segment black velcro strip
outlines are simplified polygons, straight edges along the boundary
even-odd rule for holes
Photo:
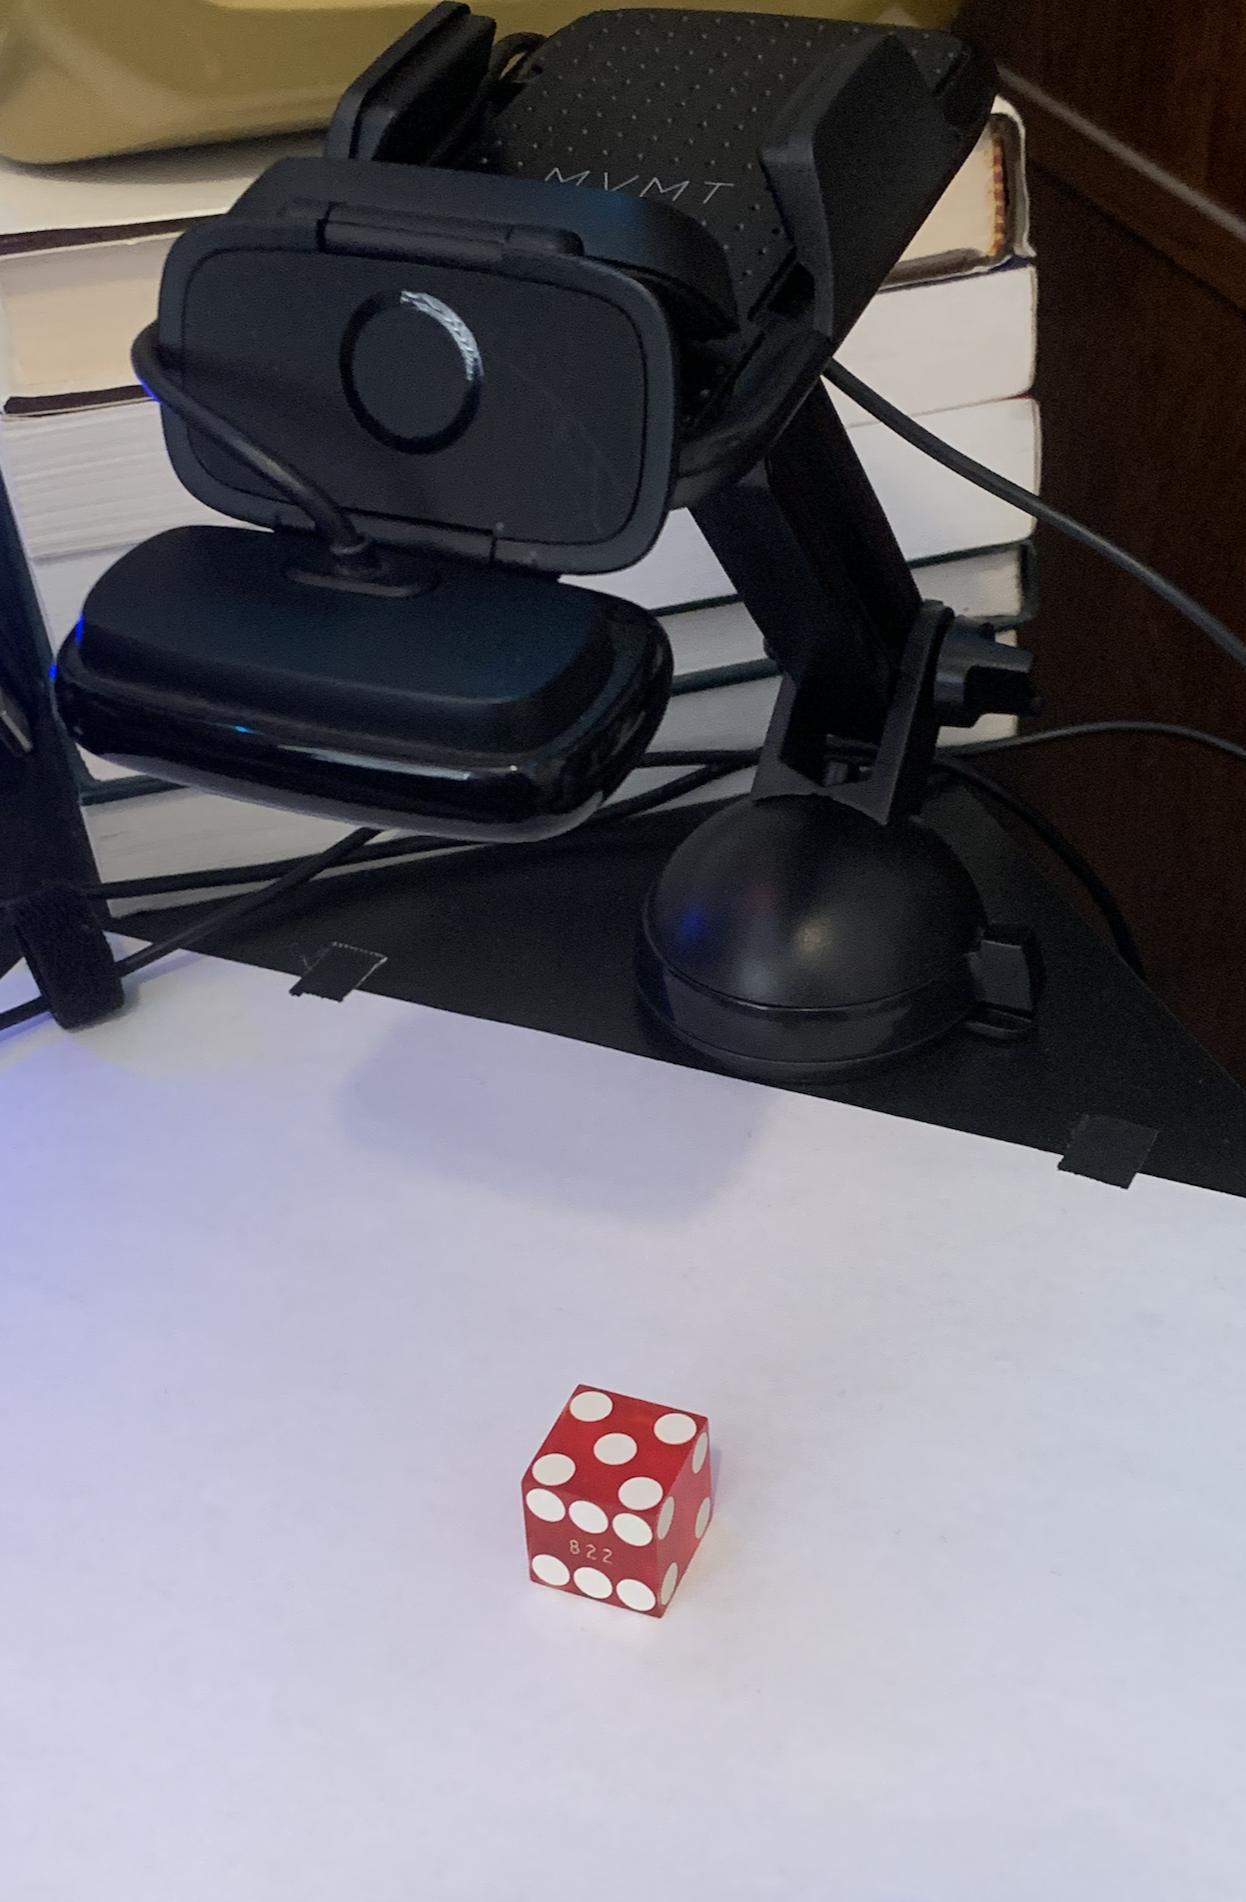
[[[1066,1152],[1058,1166],[1060,1170],[1085,1176],[1118,1188],[1128,1188],[1146,1161],[1158,1136],[1158,1130],[1113,1117],[1099,1115],[1082,1115],[1073,1131]]]
[[[125,1002],[122,980],[101,924],[90,901],[80,891],[65,884],[55,884],[15,901],[10,908],[10,923],[40,993],[55,1021],[66,1030],[80,1030],[121,1011]]]
[[[331,943],[320,950],[313,959],[304,975],[293,985],[290,995],[309,995],[340,1002],[387,961],[385,955],[342,943]]]

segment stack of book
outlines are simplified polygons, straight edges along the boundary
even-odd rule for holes
[[[1037,278],[1029,243],[1022,126],[1013,108],[1001,99],[981,140],[884,289],[866,309],[838,355],[848,369],[952,445],[1029,489],[1037,482],[1039,457],[1038,415],[1030,394],[1035,356]],[[836,392],[832,394],[909,562],[921,571],[922,591],[963,611],[1015,622],[1027,612],[1030,565],[1025,545],[1032,519],[933,464]],[[731,585],[686,512],[674,513],[652,554],[625,575],[611,577],[610,587],[658,610],[730,595]]]
[[[133,379],[128,345],[154,314],[162,264],[178,231],[226,209],[260,170],[286,152],[317,150],[315,140],[268,140],[34,170],[0,162],[0,454],[54,647],[70,632],[89,586],[127,547],[172,525],[220,519],[181,489],[165,455],[158,412]],[[1021,127],[1002,101],[977,148],[841,351],[845,365],[945,439],[1029,488],[1038,478],[1038,425],[1030,390],[1034,363],[1035,274],[1028,243]],[[926,595],[1010,627],[1031,607],[1030,520],[933,464],[836,396],[858,450]],[[104,877],[131,877],[282,856],[328,844],[342,827],[203,794],[171,793],[90,806],[88,817]],[[676,512],[650,555],[631,570],[595,582],[663,613],[681,669],[721,664],[760,654],[759,637],[689,515]],[[769,682],[676,703],[661,737],[670,744],[757,742],[774,690]]]

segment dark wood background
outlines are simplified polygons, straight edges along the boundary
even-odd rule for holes
[[[1180,583],[1246,638],[1246,0],[969,0],[958,29],[996,57],[1028,125],[1040,296],[1038,391],[1044,423],[1044,493]],[[1246,1082],[1246,877],[1246,766],[1172,740],[1116,736],[1056,744],[991,762],[991,770],[1024,793],[1065,831],[1109,882],[1135,931],[1155,989],[1237,1078]],[[1040,531],[1041,614],[1026,636],[1037,657],[1044,725],[1120,716],[1184,721],[1246,744],[1246,675],[1141,587],[1082,550]]]

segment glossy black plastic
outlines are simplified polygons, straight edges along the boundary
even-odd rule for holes
[[[548,837],[581,822],[620,783],[643,751],[666,706],[671,670],[669,644],[658,620],[631,604],[589,590],[466,563],[388,555],[382,579],[349,585],[325,575],[321,546],[310,536],[203,527],[168,531],[127,554],[106,573],[87,598],[78,632],[61,652],[56,675],[57,704],[70,733],[86,749],[138,768],[294,809],[443,836],[516,840]]]
[[[480,82],[492,26],[450,6],[430,15],[351,89],[334,121],[330,158],[275,166],[225,217],[182,235],[163,274],[158,329],[167,444],[185,486],[217,509],[276,531],[190,530],[157,539],[118,564],[93,592],[56,686],[69,730],[88,749],[165,775],[286,806],[455,838],[536,839],[573,827],[617,786],[656,728],[670,684],[670,655],[659,623],[623,601],[554,585],[553,574],[609,572],[643,556],[675,501],[692,506],[786,676],[751,803],[700,831],[674,859],[648,905],[639,966],[647,1002],[681,1038],[731,1068],[794,1079],[879,1061],[940,1036],[984,998],[981,906],[960,864],[907,814],[933,747],[935,675],[947,614],[922,608],[894,537],[819,386],[822,363],[895,262],[986,120],[992,76],[955,38],[780,16],[641,9],[595,15],[569,26],[507,72],[496,98]],[[1029,964],[1016,943],[999,954],[998,1034],[1025,1018]],[[321,489],[338,568],[301,513]],[[360,535],[380,545],[383,573],[368,572]],[[239,460],[239,435],[267,453]],[[205,409],[235,433],[213,437]]]
[[[579,236],[524,223],[565,195],[548,188],[391,166],[289,160],[254,217],[220,220],[183,234],[161,281],[160,340],[184,386],[199,400],[328,491],[365,533],[387,543],[555,572],[600,573],[630,565],[650,548],[665,520],[673,477],[678,385],[672,328],[654,292],[620,269],[578,255]],[[305,527],[301,510],[165,409],[163,421],[171,462],[186,488],[218,511],[265,526]],[[393,208],[395,175],[409,198],[413,177],[433,181],[427,222]],[[669,210],[632,205],[615,225],[676,221]]]
[[[972,1012],[979,997],[978,950],[986,919],[969,873],[942,839],[911,817],[882,825],[832,800],[795,797],[732,805],[698,828],[676,851],[647,899],[638,946],[638,979],[643,1000],[676,1036],[724,1068],[764,1080],[787,1081],[835,1076],[906,1054],[949,1032]]]
[[[192,395],[329,491],[362,531],[384,542],[565,573],[605,573],[634,563],[653,545],[669,505],[691,506],[747,473],[816,385],[821,364],[892,266],[979,131],[992,99],[991,73],[953,36],[796,17],[643,9],[592,13],[553,34],[462,146],[442,152],[441,127],[477,89],[493,24],[448,5],[429,14],[348,91],[334,120],[327,158],[283,161],[266,172],[227,215],[181,235],[161,283],[158,344]],[[216,510],[268,526],[305,527],[297,508],[166,411],[166,442],[182,482]]]

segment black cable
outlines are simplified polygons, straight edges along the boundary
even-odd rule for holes
[[[741,761],[738,756],[730,763],[707,763],[648,792],[617,801],[603,808],[596,817],[596,824],[631,817],[658,807],[686,793],[730,775],[750,763],[748,759]]]
[[[167,895],[276,878],[278,882],[240,902],[238,916],[254,902],[266,902],[289,885],[317,876],[337,861],[315,862],[301,858],[141,880],[121,881],[83,888],[89,896],[113,900]],[[672,766],[687,761],[697,761],[696,769],[646,792],[602,807],[586,824],[596,826],[662,806],[685,793],[743,770],[757,761],[757,749],[735,749],[716,752],[646,756],[645,765]],[[574,831],[547,841],[534,841],[531,846],[411,836],[374,844],[364,842],[349,855],[352,867],[411,857],[422,857],[454,852],[515,851],[561,843],[576,836]],[[228,906],[213,917],[227,923],[234,911]],[[133,954],[149,962],[148,952]]]
[[[209,916],[191,923],[177,934],[157,942],[118,961],[117,968],[122,977],[131,975],[172,952],[188,948],[217,931],[304,884],[321,872],[349,859],[378,836],[375,828],[359,828],[315,857],[301,861],[282,877],[261,890],[213,910]],[[42,997],[37,997],[0,1014],[0,1034],[43,1013],[48,1008]]]
[[[296,867],[258,892],[243,897],[214,911],[208,918],[196,921],[182,931],[119,960],[121,976],[130,975],[174,951],[185,949],[306,883],[320,873],[348,860],[377,837],[379,828],[358,828],[309,862]]]
[[[1145,973],[1137,944],[1110,890],[1067,838],[1045,816],[1018,795],[954,757],[958,749],[940,748],[929,768],[929,779],[935,779],[939,773],[961,780],[1008,808],[1035,832],[1081,884],[1103,916],[1123,961],[1145,982]],[[826,756],[856,766],[867,764],[878,749],[865,743],[833,740]]]
[[[1143,982],[1147,981],[1141,955],[1127,923],[1109,889],[1082,855],[1052,823],[1026,800],[960,761],[944,758],[941,753],[931,769],[963,781],[1005,807],[1035,832],[1082,886],[1105,921],[1121,958]]]
[[[839,390],[913,446],[977,486],[1042,521],[1111,562],[1177,610],[1238,665],[1246,668],[1246,643],[1191,596],[1132,555],[1070,515],[957,450],[883,398],[835,360],[829,360],[822,373]]]
[[[402,839],[375,844],[378,828],[360,828],[318,855],[285,862],[285,869],[271,883],[184,926],[181,930],[118,961],[119,974],[127,977],[175,951],[186,949],[344,862],[462,850],[515,850],[515,846],[479,847],[452,840]],[[605,807],[589,821],[590,825],[625,819],[666,804],[685,793],[732,774],[756,760],[753,749],[722,749],[708,753],[646,756],[646,765],[674,765],[689,757],[701,759],[697,768],[652,790]],[[279,868],[275,866],[234,868],[152,881],[126,881],[89,888],[90,895],[107,897],[156,895],[154,886],[165,892],[200,888],[206,883],[239,883]],[[47,1006],[39,996],[0,1014],[0,1034],[45,1013]]]
[[[653,606],[648,609],[660,620],[682,617],[720,607],[741,605],[741,596],[737,593],[727,593]]]
[[[41,996],[37,996],[24,1004],[11,1008],[0,1015],[0,1034],[45,1013],[47,1008]]]
[[[123,778],[100,780],[91,779],[89,784],[79,786],[79,805],[88,808],[117,803],[133,798],[153,796],[187,790],[184,786],[148,774],[132,773]]]
[[[779,672],[778,665],[767,657],[693,671],[676,677],[671,685],[671,698],[776,677]]]
[[[281,877],[306,862],[306,856],[87,885],[80,887],[87,896],[113,901],[162,896],[263,882]],[[725,772],[741,770],[757,762],[757,748],[661,750],[644,755],[636,770],[691,766],[721,765]],[[352,864],[361,865],[474,848],[471,842],[413,834],[373,844],[353,857]],[[617,804],[604,807],[591,824],[612,816],[619,810]]]
[[[82,888],[90,896],[116,901],[163,896],[265,882],[282,877],[308,863],[306,856],[103,883]],[[944,757],[967,758],[982,752],[1011,749],[1042,741],[1110,731],[1157,731],[1201,742],[1246,760],[1246,749],[1195,730],[1147,722],[1099,722],[1080,727],[1060,728],[1029,736],[941,749],[934,769]],[[758,749],[660,749],[644,755],[640,768],[719,767],[707,781],[696,775],[697,786],[755,764]],[[410,835],[369,845],[351,857],[355,867],[457,851],[482,849],[472,843]],[[691,789],[682,778],[643,795],[646,811]],[[630,801],[618,801],[603,808],[589,824],[599,824],[632,809]],[[867,763],[874,749],[864,745],[847,750],[840,744],[835,752],[852,763]]]
[[[961,779],[1007,807],[1042,838],[1085,889],[1105,919],[1124,961],[1144,977],[1141,958],[1128,926],[1108,888],[1065,837],[1030,804],[962,763],[980,753],[1014,750],[1051,741],[1118,732],[1152,734],[1201,744],[1246,762],[1246,748],[1201,730],[1163,722],[1123,720],[1083,723],[1010,738],[941,749],[932,769]],[[223,909],[195,928],[195,939],[340,862],[337,846],[315,860],[305,857],[99,884],[84,888],[89,895],[111,900],[162,896],[265,881],[265,889]],[[650,770],[686,766],[695,769],[654,789],[604,807],[588,824],[598,825],[649,811],[756,763],[757,748],[658,749],[645,754],[638,766]],[[374,843],[375,832],[340,842],[343,862],[348,858],[356,866],[483,848],[470,843],[415,835]],[[0,1016],[0,1032],[39,1014],[44,1007],[38,999]],[[862,746],[851,749],[851,761],[863,763],[874,749]],[[166,953],[158,947],[133,955],[145,964]],[[750,678],[765,677],[750,670],[774,666],[765,661],[741,663]],[[682,676],[687,691],[703,690],[700,675]],[[704,670],[716,687],[722,674],[735,675],[735,668]],[[168,948],[181,948],[191,941],[187,931],[168,941]]]
[[[235,884],[278,873],[274,881],[118,962],[121,975],[130,975],[176,950],[188,948],[338,865],[457,851],[514,851],[515,846],[480,846],[444,839],[401,838],[376,844],[377,830],[363,827],[314,857],[147,880],[121,881],[90,888],[92,895],[116,898],[207,888],[211,884]],[[1105,919],[1122,959],[1145,981],[1141,958],[1128,926],[1106,885],[1058,829],[1024,800],[960,761],[940,755],[931,771],[962,780],[1007,807],[1032,828],[1080,882]],[[694,768],[652,790],[606,806],[587,823],[594,827],[630,819],[756,763],[758,749],[671,749],[647,754],[641,764],[652,769],[696,761]],[[39,996],[0,1014],[0,1034],[42,1014],[47,1006]],[[547,849],[575,838],[574,833],[537,844]],[[872,749],[852,748],[852,760],[861,761]],[[1079,729],[1053,730],[1053,737],[1069,737]],[[1216,738],[1180,728],[1182,737]],[[1098,723],[1112,730],[1123,724],[1131,730],[1136,723]],[[1225,741],[1224,747],[1246,758],[1246,752]],[[1011,742],[989,742],[990,748]]]
[[[674,750],[662,749],[645,754],[639,764],[638,771],[665,767],[721,765],[731,768],[742,768],[756,763],[759,753],[758,747],[736,748],[703,748]]]
[[[1040,812],[1021,797],[985,776],[965,769],[961,763],[979,755],[1020,750],[1050,742],[1120,733],[1165,737],[1201,745],[1246,764],[1246,747],[1202,730],[1171,722],[1122,719],[1079,723],[1001,739],[940,748],[931,768],[961,779],[1007,807],[1040,837],[1084,888],[1104,917],[1122,958],[1145,982],[1145,972],[1136,941],[1111,891],[1066,837]],[[863,746],[850,749],[835,748],[850,763],[862,763],[874,750]],[[693,755],[671,754],[661,756],[674,766]],[[749,763],[741,754],[740,764]]]
[[[307,862],[307,854],[286,859],[109,882],[83,888],[87,896],[102,898],[109,902],[210,890],[214,888],[264,883],[279,878]],[[410,835],[372,845],[352,857],[352,867],[411,857],[421,857],[444,851],[470,849],[464,842]]]
[[[1246,748],[1201,730],[1164,722],[1117,719],[1048,729],[1039,733],[940,749],[934,770],[985,753],[1014,750],[1058,740],[1116,733],[1152,734],[1200,744],[1246,762]],[[701,769],[646,793],[605,807],[590,823],[595,824],[653,809],[692,790],[756,763],[757,749],[661,749],[645,754],[639,766],[650,769],[685,765]],[[308,867],[307,857],[106,883],[84,888],[89,895],[115,901],[199,891],[284,878]],[[1104,914],[1125,960],[1141,975],[1141,960],[1129,929],[1106,886],[1062,835],[1029,804],[983,776],[975,775],[972,782],[988,796],[1004,803],[1037,832],[1078,879]],[[479,848],[465,842],[413,835],[366,846],[350,856],[356,866]],[[705,669],[711,686],[722,684],[721,675],[735,676],[735,668]],[[680,676],[686,691],[703,691],[701,675]],[[750,678],[764,677],[751,670],[773,666],[764,661],[740,663]],[[859,763],[869,758],[872,748],[853,748],[852,760]],[[36,1014],[41,1006],[18,1007],[27,1016]],[[9,1022],[0,1017],[0,1030]],[[967,772],[954,775],[969,780]]]
[[[1145,720],[1121,719],[1078,723],[1044,729],[1037,732],[988,741],[972,742],[939,750],[963,758],[1003,751],[1015,751],[1055,741],[1120,733],[1150,735],[1177,739],[1199,744],[1246,763],[1246,747],[1202,730],[1175,723]]]
[[[301,509],[327,543],[335,565],[343,572],[364,573],[375,567],[377,559],[374,544],[356,528],[347,515],[318,484],[271,454],[180,386],[159,350],[157,323],[143,329],[132,346],[131,359],[136,376],[153,399],[170,409],[191,427],[210,438]]]

